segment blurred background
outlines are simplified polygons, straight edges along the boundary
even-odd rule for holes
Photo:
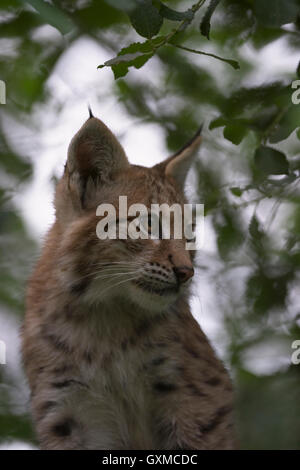
[[[19,352],[19,329],[23,319],[26,281],[38,257],[44,236],[54,219],[52,202],[56,180],[62,175],[69,140],[88,117],[87,106],[115,132],[125,149],[131,163],[151,166],[175,151],[193,135],[200,123],[204,121],[204,141],[197,163],[188,180],[187,192],[191,200],[205,204],[205,243],[197,258],[197,270],[191,303],[194,314],[232,375],[236,391],[236,413],[241,447],[247,449],[300,449],[300,366],[292,362],[292,342],[300,339],[299,274],[300,252],[300,104],[292,103],[292,82],[300,78],[300,0],[280,0],[164,1],[138,0],[0,0],[0,79],[6,83],[6,104],[0,104],[0,339],[6,343],[6,364],[0,364],[0,449],[36,449],[37,445],[28,414],[28,391],[22,370]],[[129,54],[160,43],[153,36],[165,37],[172,32],[171,40],[146,57],[117,59],[103,68],[97,68],[117,55],[121,49],[133,43],[146,41],[146,46],[133,46]],[[228,63],[213,57],[178,48],[177,45],[236,61]],[[198,10],[191,14],[192,3],[198,4]]]

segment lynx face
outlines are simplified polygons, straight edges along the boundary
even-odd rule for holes
[[[198,134],[188,148],[151,169],[130,165],[119,143],[102,122],[91,117],[73,139],[70,145],[64,176],[59,184],[56,197],[56,206],[57,218],[64,230],[60,249],[61,255],[58,268],[61,281],[70,290],[79,294],[82,301],[92,304],[104,303],[109,304],[114,301],[138,305],[143,310],[150,312],[160,311],[173,303],[187,286],[194,273],[192,261],[193,253],[185,248],[186,240],[173,238],[174,224],[171,223],[170,239],[118,239],[110,239],[102,240],[97,237],[96,228],[100,219],[96,214],[96,208],[100,203],[111,204],[119,212],[119,196],[127,196],[128,207],[134,204],[144,204],[151,215],[151,204],[179,204],[183,207],[184,199],[182,188],[191,159],[201,141]],[[151,216],[148,224],[149,234],[151,230]],[[128,217],[127,223],[130,224],[132,218]],[[120,221],[116,220],[117,229]]]

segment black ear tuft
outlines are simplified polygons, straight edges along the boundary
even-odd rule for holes
[[[176,157],[184,152],[186,149],[191,148],[192,148],[193,145],[198,139],[201,135],[203,128],[204,124],[202,123],[192,138],[181,148],[176,153],[172,155],[172,158]]]
[[[91,107],[88,103],[89,118],[93,118],[94,116],[91,109]]]

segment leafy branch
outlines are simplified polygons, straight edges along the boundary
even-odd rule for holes
[[[204,4],[206,0],[200,0],[192,5],[189,9],[184,12],[178,12],[164,5],[161,1],[153,0],[131,0],[129,10],[127,5],[125,11],[123,4],[121,9],[127,13],[134,29],[142,36],[148,39],[142,43],[134,43],[124,48],[118,53],[116,57],[107,61],[103,64],[98,66],[98,68],[111,67],[114,73],[115,79],[125,76],[128,72],[129,67],[141,68],[157,51],[160,48],[166,45],[171,45],[189,52],[209,56],[227,63],[235,69],[239,68],[238,62],[230,59],[226,59],[210,53],[193,49],[177,44],[173,42],[177,34],[184,31],[192,21],[198,11]],[[212,1],[201,23],[201,32],[209,38],[207,31],[210,31],[210,22],[212,14],[217,5],[215,1]],[[164,36],[156,36],[159,32],[164,19],[178,22],[177,26]],[[108,0],[114,3],[114,6],[118,6],[118,0]]]

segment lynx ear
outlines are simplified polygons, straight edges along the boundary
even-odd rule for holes
[[[161,169],[163,169],[166,176],[171,176],[182,187],[183,187],[188,172],[192,164],[197,153],[202,140],[201,133],[203,125],[199,129],[192,139],[183,147],[177,152],[162,163],[158,165]]]
[[[101,120],[91,116],[72,139],[68,151],[68,156],[65,173],[68,179],[68,186],[72,194],[72,199],[78,197],[83,207],[88,204],[88,200],[92,198],[99,186],[109,180],[112,173],[118,170],[128,167],[129,163],[122,147],[114,135]]]

